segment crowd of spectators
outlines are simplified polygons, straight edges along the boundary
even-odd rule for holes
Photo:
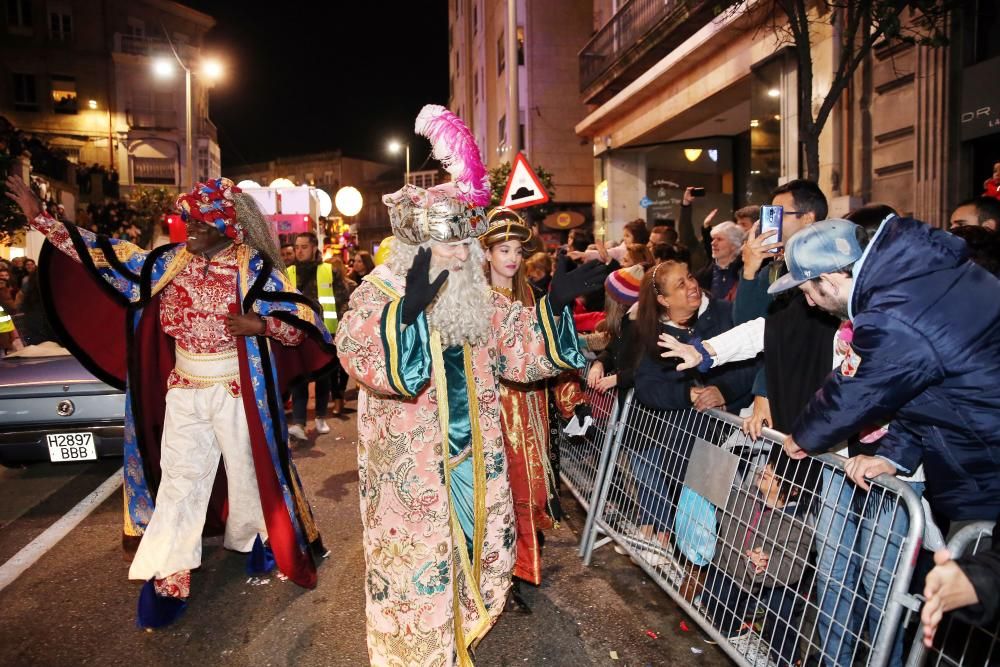
[[[864,206],[840,221],[828,221],[828,198],[814,182],[796,179],[774,190],[769,204],[784,208],[782,235],[759,234],[756,206],[737,210],[732,219],[712,225],[716,210],[705,218],[700,248],[711,259],[692,267],[692,243],[682,243],[683,225],[691,225],[692,189],[684,191],[680,229],[627,223],[622,243],[609,247],[574,229],[566,249],[575,261],[600,258],[610,266],[601,305],[578,299],[574,319],[593,360],[586,382],[597,391],[634,389],[634,399],[651,411],[718,408],[741,415],[746,433],[756,440],[766,426],[792,435],[746,483],[746,492],[774,511],[778,532],[768,538],[793,552],[805,545],[805,554],[789,555],[785,575],[811,562],[810,595],[817,609],[816,642],[822,664],[849,665],[858,654],[858,642],[879,633],[892,582],[892,564],[898,559],[909,520],[905,512],[887,502],[862,515],[851,507],[878,474],[896,475],[929,503],[929,519],[946,536],[971,520],[996,520],[1000,503],[1000,441],[1000,396],[992,387],[1000,370],[996,339],[1000,331],[1000,200],[987,194],[961,203],[946,224],[929,225],[911,220],[884,203]],[[678,465],[661,443],[630,451],[630,480],[635,492],[640,538],[662,550],[648,554],[647,563],[671,559],[672,525],[680,493]],[[923,622],[936,624],[959,598],[997,610],[983,599],[1000,588],[995,553],[978,562],[955,562],[941,551],[917,570],[915,593],[927,582],[928,608]],[[761,634],[769,645],[769,662],[794,665],[800,654],[795,633],[786,630],[800,612],[775,585],[758,581],[749,587],[769,600]],[[709,615],[725,634],[742,634],[753,619],[733,616],[734,604],[746,596],[731,563],[717,556],[704,581]],[[826,466],[807,476],[801,457],[828,450],[846,457],[846,475]],[[768,554],[758,551],[734,556],[750,572],[768,570]],[[839,251],[852,255],[849,263],[803,270],[802,264]],[[888,665],[903,665],[907,637],[901,629],[892,640]],[[545,282],[546,264],[533,258],[534,280]],[[877,566],[855,556],[868,550],[882,554]],[[799,521],[794,531],[784,508],[794,505]],[[724,522],[741,521],[739,513],[719,510]],[[804,490],[817,502],[794,502]],[[950,592],[961,586],[964,598]]]

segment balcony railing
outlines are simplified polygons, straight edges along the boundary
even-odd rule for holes
[[[657,59],[661,58],[704,25],[714,15],[706,2],[695,0],[629,0],[619,10],[591,39],[579,54],[580,89],[586,103],[601,103],[633,81]]]
[[[218,143],[217,132],[217,128],[213,122],[210,119],[204,118],[199,121],[198,135],[205,137],[209,137],[213,142]]]
[[[136,36],[119,33],[115,33],[114,38],[116,52],[142,56],[166,55],[171,53],[170,45],[163,39],[144,36]],[[183,59],[191,56],[195,49],[189,45],[174,43],[175,47]]]

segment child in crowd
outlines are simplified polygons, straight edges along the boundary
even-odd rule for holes
[[[752,624],[758,608],[763,608],[764,616],[760,631],[763,646],[768,646],[770,656],[758,656],[765,665],[768,657],[783,666],[795,664],[798,658],[798,627],[805,595],[799,593],[797,585],[804,576],[814,535],[806,519],[808,478],[811,464],[808,460],[796,461],[786,456],[780,448],[774,448],[762,469],[747,477],[746,483],[731,494],[725,511],[720,513],[718,549],[708,572],[702,598],[708,615],[723,635],[728,635],[739,651],[749,655],[757,650],[750,640],[754,637]]]

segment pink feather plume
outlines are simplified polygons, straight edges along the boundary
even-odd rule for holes
[[[433,146],[433,157],[441,162],[468,201],[477,206],[487,206],[490,202],[489,178],[474,137],[461,119],[441,105],[425,105],[417,117],[415,124],[415,131],[429,140]]]

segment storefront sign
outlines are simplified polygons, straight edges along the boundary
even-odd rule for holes
[[[960,138],[963,142],[1000,131],[1000,88],[996,84],[997,71],[1000,66],[1000,56],[964,69],[962,76],[962,89],[960,111]]]

